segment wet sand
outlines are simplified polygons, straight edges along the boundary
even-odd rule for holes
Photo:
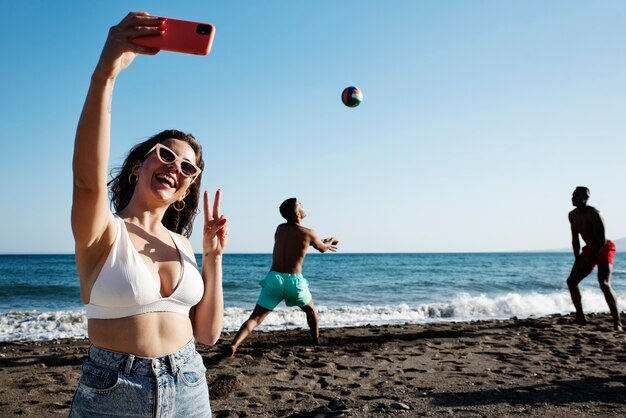
[[[554,316],[533,319],[383,326],[325,329],[320,333],[328,342],[323,346],[311,346],[308,342],[308,330],[254,332],[232,359],[221,354],[233,334],[225,333],[216,347],[198,346],[206,365],[214,417],[422,417],[621,417],[626,416],[626,334],[613,332],[609,314],[590,315],[586,326],[571,325],[569,317]],[[33,417],[66,416],[88,346],[88,340],[58,340],[47,342],[24,342],[0,343],[0,416],[24,416]]]

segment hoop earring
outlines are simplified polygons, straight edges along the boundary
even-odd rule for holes
[[[136,184],[138,180],[138,176],[135,174],[131,172],[128,178],[129,184],[134,185],[132,184]],[[133,176],[135,176],[134,178],[134,182],[133,180]]]
[[[183,199],[182,201],[178,201],[173,203],[172,205],[175,210],[179,212],[183,210],[185,207],[185,202]],[[179,205],[177,208],[176,203],[178,203],[178,202],[182,203],[182,207]]]

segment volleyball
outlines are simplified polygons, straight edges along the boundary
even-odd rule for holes
[[[342,101],[345,106],[350,107],[356,107],[361,104],[363,98],[363,94],[357,87],[351,86],[344,89],[342,93]]]

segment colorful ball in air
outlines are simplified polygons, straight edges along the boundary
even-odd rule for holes
[[[350,107],[356,107],[361,104],[363,98],[363,94],[357,87],[351,86],[344,89],[342,93],[342,101],[345,106]]]

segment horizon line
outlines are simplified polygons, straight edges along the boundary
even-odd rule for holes
[[[552,249],[550,250],[505,250],[465,251],[402,251],[380,252],[338,252],[335,254],[344,255],[372,255],[415,254],[507,254],[540,253],[562,253],[572,251],[569,249]],[[65,253],[42,252],[38,253],[0,253],[0,256],[72,256],[76,253]],[[223,255],[267,255],[271,256],[271,252],[227,252]],[[322,255],[317,253],[311,253],[306,256],[315,255]],[[197,256],[201,255],[201,253],[193,253]]]

